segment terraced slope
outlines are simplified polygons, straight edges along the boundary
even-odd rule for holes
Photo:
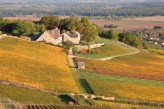
[[[73,79],[70,69],[67,64],[66,55],[63,49],[36,42],[33,42],[25,41],[15,38],[4,38],[0,40],[0,80],[2,81],[6,81],[15,83],[32,87],[44,89],[53,91],[58,92],[73,92],[78,93],[79,91]]]

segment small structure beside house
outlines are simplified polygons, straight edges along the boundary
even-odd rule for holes
[[[49,43],[56,45],[59,45],[63,42],[70,41],[74,44],[79,44],[80,40],[80,36],[81,37],[79,33],[76,31],[69,31],[65,33],[61,34],[60,35],[60,30],[56,27],[55,29],[51,30],[47,30],[35,41]]]
[[[85,69],[85,62],[77,62],[79,70],[80,69]]]

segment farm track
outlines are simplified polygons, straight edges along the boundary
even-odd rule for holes
[[[138,49],[137,51],[136,51],[132,53],[128,53],[120,55],[116,55],[109,57],[101,58],[97,60],[100,60],[105,61],[110,60],[114,58],[123,57],[124,56],[128,56],[136,54],[140,52]]]
[[[96,59],[92,58],[86,58],[78,56],[74,56],[74,55],[71,57],[76,58],[87,59],[91,60],[95,60],[104,61],[111,60],[111,59],[120,57],[133,55],[139,53],[140,51],[141,50],[137,50],[137,51],[130,53],[123,54],[115,55],[108,57]]]

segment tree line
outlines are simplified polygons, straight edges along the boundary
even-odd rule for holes
[[[87,44],[88,44],[94,40],[98,35],[98,30],[97,26],[91,23],[87,17],[82,17],[81,20],[77,20],[79,19],[74,17],[69,18],[61,19],[57,16],[43,16],[40,21],[35,22],[30,20],[18,20],[12,21],[14,20],[8,20],[1,18],[0,19],[0,31],[4,32],[5,33],[17,36],[25,35],[30,37],[31,36],[34,34],[37,34],[42,33],[46,30],[50,30],[56,28],[54,27],[58,27],[61,31],[61,33],[68,31],[74,31],[74,30],[78,31],[81,35],[82,37],[82,41]]]
[[[125,32],[119,33],[113,29],[109,29],[111,30],[104,30],[100,31],[99,35],[102,37],[112,40],[116,40],[117,42],[117,40],[125,43],[129,45],[137,48],[141,46],[142,44],[142,42],[137,36],[130,32]]]
[[[67,31],[74,31],[74,30],[78,31],[81,35],[81,43],[88,45],[94,42],[97,36],[98,36],[110,39],[111,40],[118,40],[127,44],[134,47],[139,47],[142,45],[142,41],[134,34],[130,32],[125,32],[119,33],[116,31],[112,29],[106,30],[100,30],[96,25],[91,23],[88,18],[89,17],[83,17],[79,20],[78,18],[74,17],[69,18],[61,19],[57,16],[43,16],[40,21],[35,22],[30,20],[17,20],[13,21],[11,20],[7,20],[0,18],[0,31],[13,35],[18,36],[25,35],[30,37],[31,36],[34,34],[37,34],[42,33],[46,30],[50,30],[55,28],[57,27],[61,30],[61,34]]]
[[[121,17],[126,17],[137,16],[135,17],[142,16],[151,16],[160,15],[164,16],[164,4],[163,2],[157,3],[153,2],[155,3],[142,3],[130,5],[131,6],[127,5],[119,4],[119,7],[115,6],[111,6],[110,4],[105,4],[101,3],[101,4],[96,3],[94,4],[88,3],[82,4],[84,3],[73,3],[69,4],[69,2],[66,7],[65,4],[55,4],[57,7],[57,9],[49,5],[45,7],[39,6],[40,7],[35,7],[32,5],[28,8],[17,8],[10,6],[13,8],[11,8],[0,6],[0,16],[4,16],[3,17],[7,16],[26,15],[33,15],[35,12],[36,16],[49,15],[56,15],[81,16],[89,16],[87,17],[96,16],[102,16],[109,17],[107,16],[114,17],[112,16]],[[47,8],[47,10],[44,9]]]
[[[34,22],[30,20],[8,20],[0,18],[0,31],[4,32],[5,33],[17,36],[26,35],[26,36],[30,36],[30,35],[38,33],[43,32],[47,29],[46,28],[44,24],[40,24],[39,22]]]

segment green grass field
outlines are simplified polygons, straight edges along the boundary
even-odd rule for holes
[[[76,85],[72,76],[72,74],[67,62],[65,52],[60,48],[44,44],[43,43],[33,42],[26,41],[15,38],[4,38],[0,40],[0,71],[1,69],[0,80],[2,80],[7,81],[33,87],[38,88],[49,90],[57,92],[71,92],[78,93],[79,91]]]
[[[60,99],[49,94],[37,91],[29,90],[30,89],[21,88],[13,86],[9,86],[0,84],[0,98],[9,98],[14,101],[27,104],[61,104],[61,103]]]
[[[142,85],[150,86],[154,86],[163,87],[164,89],[164,81],[147,80],[142,79],[132,78],[125,77],[115,76],[109,75],[99,74],[84,72],[79,71],[80,77],[80,78],[85,79],[97,79],[101,80],[114,81],[124,83],[128,83]]]
[[[101,47],[94,49],[91,50],[94,51],[99,51],[99,53],[97,54],[93,54],[89,53],[85,54],[77,54],[77,56],[88,58],[97,58],[95,59],[100,58],[108,57],[112,56],[125,54],[135,52],[136,50],[137,49],[130,48],[130,47],[119,43],[114,41],[112,41],[108,39],[98,37],[96,40],[96,42],[105,43],[105,45]]]

